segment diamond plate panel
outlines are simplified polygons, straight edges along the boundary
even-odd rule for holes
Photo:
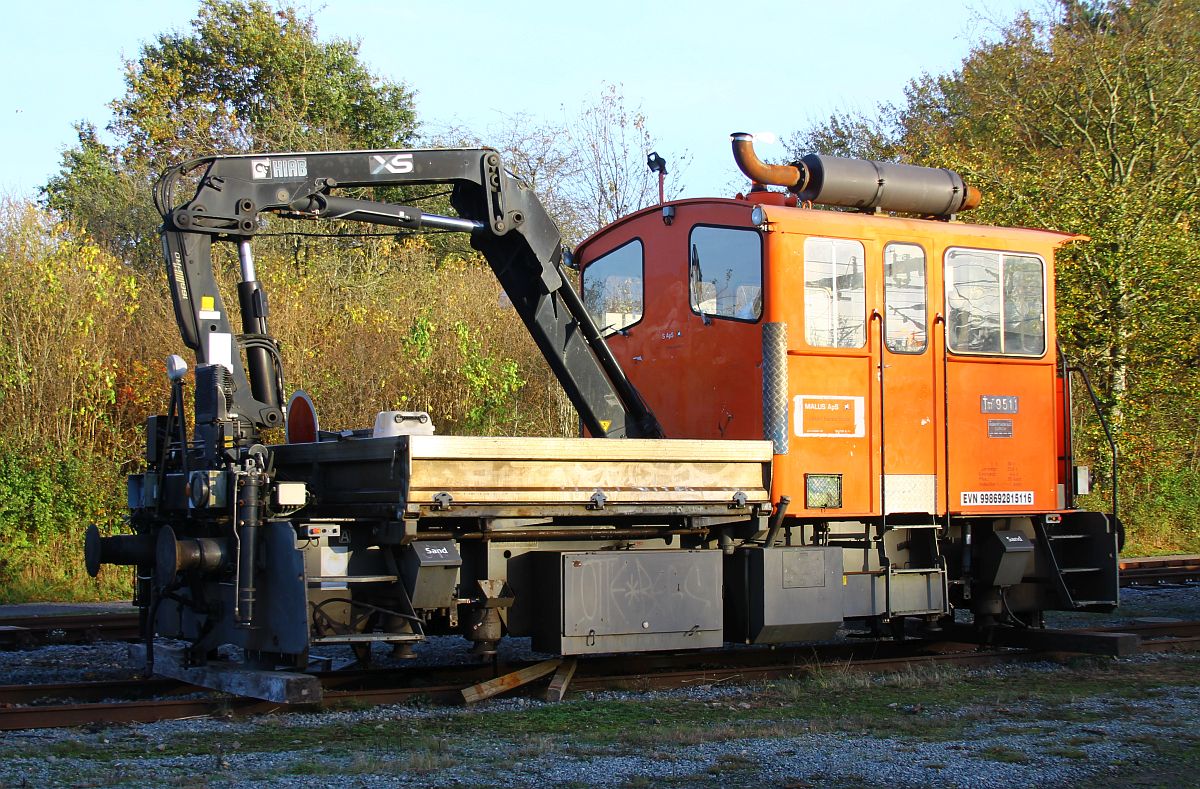
[[[762,325],[762,351],[764,438],[772,442],[774,455],[788,454],[789,429],[788,407],[789,401],[787,355],[787,324],[782,322],[769,322]]]

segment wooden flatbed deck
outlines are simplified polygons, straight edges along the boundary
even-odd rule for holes
[[[596,510],[697,515],[758,508],[769,503],[772,445],[765,441],[417,436],[386,437],[273,446],[281,480],[305,481],[319,508],[379,504],[404,507],[406,516],[435,516],[442,512],[485,517],[526,517],[538,515],[577,515]]]

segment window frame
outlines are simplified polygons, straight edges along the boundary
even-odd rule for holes
[[[618,328],[607,329],[605,325],[596,325],[602,337],[608,337],[622,333],[644,321],[646,314],[646,245],[641,236],[634,236],[626,241],[593,258],[582,265],[580,269],[580,290],[579,297],[593,321],[597,321],[597,316],[593,315],[588,307],[586,295],[586,279],[588,270],[594,265],[602,261],[609,256],[635,243],[640,247],[639,266],[641,287],[640,302],[641,311],[637,320]]]
[[[749,324],[762,322],[765,311],[765,243],[762,232],[759,228],[742,225],[729,225],[699,222],[691,226],[688,233],[686,249],[687,269],[686,283],[689,307],[693,314],[706,319],[717,319]],[[693,304],[695,293],[692,278],[692,234],[699,228],[708,228],[739,231],[753,234],[758,243],[758,268],[760,295],[760,304],[757,316],[750,318],[740,318],[735,316],[700,311],[698,304]]]
[[[863,238],[826,235],[805,235],[801,249],[801,279],[804,290],[803,305],[803,338],[806,346],[825,351],[861,352],[868,347],[870,340],[870,312],[867,307],[872,295],[868,284],[870,280],[867,268],[868,240]],[[859,345],[823,345],[812,343],[809,338],[808,281],[808,261],[807,250],[809,241],[848,242],[857,244],[861,251],[863,308],[861,325],[862,341]],[[834,334],[836,339],[837,327],[833,326]],[[836,267],[836,254],[832,265]],[[832,279],[836,280],[836,274],[832,274]]]
[[[1005,249],[958,246],[951,246],[944,249],[942,258],[943,294],[946,317],[944,327],[945,337],[944,344],[946,353],[958,356],[997,358],[1044,359],[1050,350],[1049,321],[1049,298],[1048,267],[1045,257],[1038,253]],[[991,253],[999,255],[997,288],[1000,347],[1000,352],[988,352],[957,350],[951,346],[950,297],[951,280],[948,269],[949,255],[955,251]],[[1005,350],[1005,316],[1006,298],[1004,286],[1005,259],[1010,256],[1036,260],[1040,266],[1041,290],[1041,332],[1043,347],[1040,353],[1019,353]]]
[[[888,352],[899,355],[920,356],[927,352],[930,346],[929,338],[930,288],[929,267],[930,263],[929,255],[924,245],[913,241],[891,240],[884,243],[882,253],[883,302],[884,312],[883,319],[884,345]],[[888,247],[901,245],[920,248],[923,258],[924,301],[923,320],[923,328],[925,335],[925,342],[919,351],[906,351],[893,349],[889,342],[888,328],[889,314],[888,284],[886,272]]]

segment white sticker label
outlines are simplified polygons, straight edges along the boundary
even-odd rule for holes
[[[864,398],[860,396],[798,395],[794,397],[794,430],[797,437],[857,438],[865,436],[865,417]]]
[[[214,332],[208,334],[208,352],[206,361],[210,364],[220,364],[232,373],[232,335],[228,333]]]
[[[1034,503],[1034,493],[1030,491],[987,491],[977,492],[963,491],[960,495],[960,505],[965,506],[1019,506],[1026,505],[1031,507]]]

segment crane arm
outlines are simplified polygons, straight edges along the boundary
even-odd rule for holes
[[[157,183],[155,199],[163,218],[162,235],[168,281],[181,336],[201,364],[222,364],[229,372],[233,391],[230,411],[259,429],[280,425],[284,417],[277,356],[267,326],[267,299],[256,277],[250,241],[260,229],[259,214],[273,213],[299,219],[334,219],[410,229],[429,228],[470,233],[472,246],[482,253],[591,434],[598,437],[659,437],[663,433],[654,415],[622,371],[562,268],[562,246],[559,232],[532,191],[502,168],[499,154],[490,148],[470,149],[389,150],[213,156],[169,168]],[[379,187],[448,183],[457,217],[428,214],[418,208],[341,196],[337,190],[358,187]],[[243,330],[235,336],[217,286],[210,253],[213,241],[237,244],[243,277],[237,289]],[[175,193],[188,176],[196,182],[191,199],[176,206]]]

